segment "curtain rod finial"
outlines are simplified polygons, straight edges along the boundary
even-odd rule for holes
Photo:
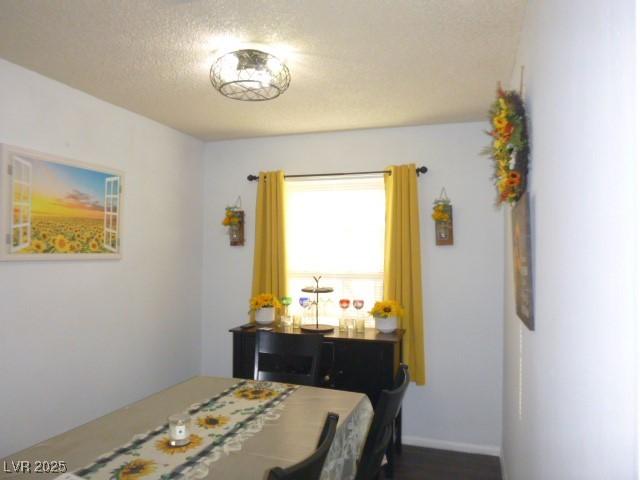
[[[259,179],[259,176],[258,176],[251,174],[247,176],[247,180],[250,181],[254,181]]]
[[[421,167],[416,168],[416,173],[419,177],[420,174],[426,174],[428,170],[429,169],[425,166],[421,166]]]

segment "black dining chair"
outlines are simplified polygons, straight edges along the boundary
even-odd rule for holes
[[[402,404],[403,399],[409,383],[408,365],[401,364],[392,390],[382,390],[375,410],[374,415],[357,468],[355,480],[369,480],[376,479],[380,473],[385,452],[390,445],[394,429],[394,423]]]
[[[299,463],[286,468],[275,467],[270,470],[268,476],[268,480],[319,480],[324,463],[334,438],[336,431],[339,415],[334,413],[329,413],[327,417],[316,448],[315,452],[304,460]]]
[[[260,380],[282,382],[301,385],[314,386],[318,385],[319,379],[319,367],[323,336],[318,334],[288,334],[263,331],[257,331],[256,336],[254,367],[254,380]]]

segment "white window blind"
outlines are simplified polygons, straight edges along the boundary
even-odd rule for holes
[[[326,323],[334,323],[340,312],[338,302],[339,298],[362,299],[365,303],[362,312],[370,310],[375,301],[382,298],[384,251],[385,207],[384,179],[380,177],[349,177],[314,179],[290,179],[286,181],[286,234],[287,238],[289,294],[293,297],[294,309],[299,309],[298,302],[301,296],[312,296],[301,292],[301,288],[312,285],[314,275],[322,275],[321,285],[334,287],[334,293],[321,295],[321,313]]]

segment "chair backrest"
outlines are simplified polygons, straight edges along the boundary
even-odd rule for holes
[[[254,368],[254,380],[262,380],[291,383],[301,385],[318,385],[319,367],[323,336],[318,334],[292,334],[276,333],[265,331],[257,331],[256,338]]]
[[[313,454],[301,462],[284,469],[279,467],[274,467],[269,471],[268,480],[319,480],[324,463],[334,438],[339,417],[339,415],[334,413],[328,413],[316,450]]]
[[[408,365],[401,364],[392,390],[383,390],[379,398],[374,415],[357,469],[356,480],[370,480],[376,477],[380,469],[384,455],[392,437],[394,421],[401,407],[403,398],[409,383]]]

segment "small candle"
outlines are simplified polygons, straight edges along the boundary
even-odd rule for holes
[[[175,441],[186,440],[189,436],[189,432],[190,416],[186,414],[176,414],[169,417],[169,435],[171,440]]]

